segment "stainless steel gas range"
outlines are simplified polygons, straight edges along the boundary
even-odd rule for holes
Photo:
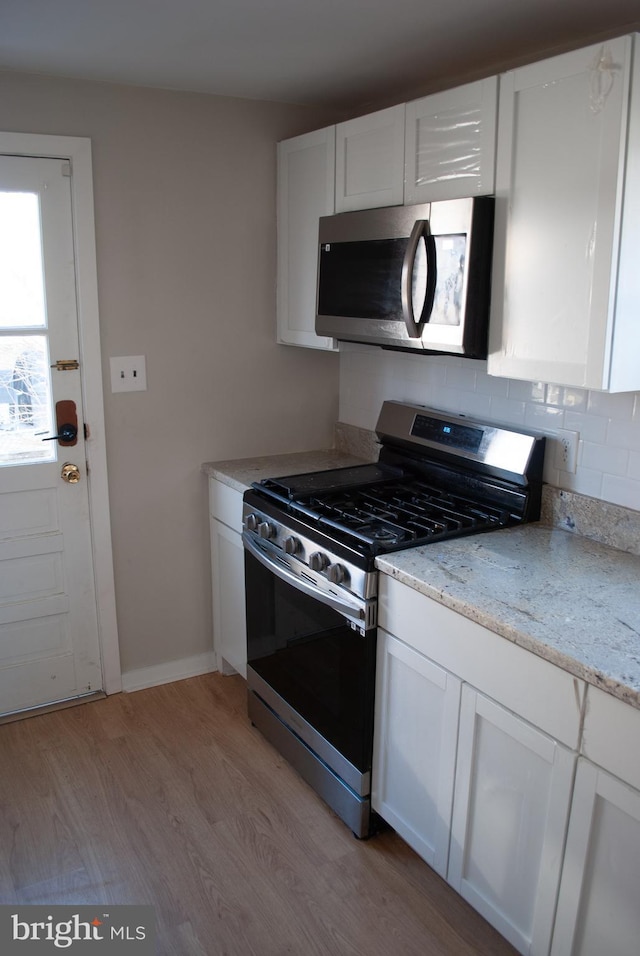
[[[485,532],[539,519],[545,438],[419,406],[385,401],[375,430],[382,445],[377,463],[256,482],[244,495],[243,526],[246,581],[249,718],[359,837],[370,836],[378,824],[370,806],[377,615],[376,555],[460,536]]]

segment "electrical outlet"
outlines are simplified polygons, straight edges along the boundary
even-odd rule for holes
[[[110,358],[111,381],[112,392],[122,392],[147,390],[145,356],[128,356],[126,357],[114,357]]]
[[[578,448],[579,440],[579,433],[575,431],[560,429],[555,433],[555,464],[557,468],[567,473],[575,474],[577,465]]]

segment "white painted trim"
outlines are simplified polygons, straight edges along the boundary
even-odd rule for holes
[[[122,691],[127,692],[132,692],[142,689],[192,677],[197,676],[217,670],[214,651],[210,651],[202,654],[129,671],[122,674]]]
[[[90,437],[86,444],[89,472],[88,479],[90,516],[99,635],[102,658],[104,691],[108,694],[119,692],[122,688],[116,612],[107,470],[99,322],[91,146],[89,138],[0,132],[0,154],[29,156],[56,157],[70,160],[72,168],[71,189],[76,266],[81,372],[85,418],[90,427]]]

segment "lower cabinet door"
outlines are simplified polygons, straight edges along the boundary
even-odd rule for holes
[[[455,889],[522,953],[538,956],[549,953],[576,756],[542,732],[465,684],[462,693],[448,880]]]
[[[627,956],[640,952],[640,793],[584,759],[580,757],[576,778],[551,956]]]
[[[457,729],[461,681],[382,629],[378,630],[376,716],[372,781],[372,803],[375,810],[442,876],[446,877],[455,762]]]
[[[212,517],[210,521],[211,540],[213,617],[214,643],[218,669],[221,673],[229,673],[229,667],[246,678],[247,654],[246,629],[244,554],[241,535],[220,521]]]

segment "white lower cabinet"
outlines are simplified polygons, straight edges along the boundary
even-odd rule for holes
[[[227,674],[231,669],[246,678],[247,665],[244,554],[241,535],[242,519],[242,493],[215,479],[210,479],[210,526],[212,573],[212,598],[214,647],[218,670]]]
[[[549,952],[576,755],[548,736],[466,684],[462,693],[448,882],[522,953],[541,954]]]
[[[384,630],[379,630],[376,681],[377,718],[373,764],[373,807],[441,876],[446,877],[449,846],[449,830],[452,802],[461,681]]]
[[[640,793],[584,758],[579,758],[551,956],[630,956],[640,951]]]
[[[566,672],[474,622],[385,575],[380,575],[380,619],[372,791],[374,809],[435,869],[524,955],[547,956],[550,951],[586,686]]]
[[[640,711],[594,687],[589,686],[583,736],[572,804],[551,956],[627,956],[640,952],[640,762],[637,757],[640,734]]]

